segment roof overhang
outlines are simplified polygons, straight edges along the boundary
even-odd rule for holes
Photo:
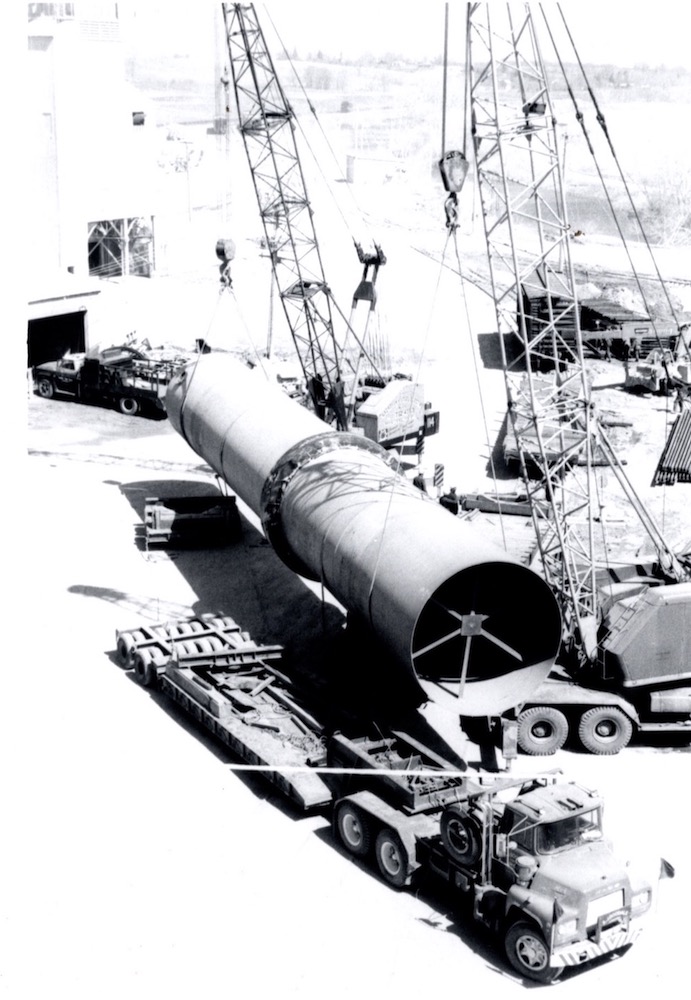
[[[78,278],[68,272],[58,272],[54,274],[41,277],[40,285],[31,289],[28,302],[28,320],[39,319],[87,310],[102,290],[101,282],[90,278]]]

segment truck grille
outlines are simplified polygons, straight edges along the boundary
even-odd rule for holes
[[[617,910],[621,910],[625,904],[623,887],[621,889],[590,901],[588,905],[587,914],[587,928],[593,928],[597,923],[599,918]]]

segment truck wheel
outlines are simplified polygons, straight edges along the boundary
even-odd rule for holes
[[[536,926],[527,922],[518,922],[509,926],[505,936],[505,949],[507,957],[513,968],[520,974],[536,982],[549,983],[555,980],[562,971],[561,967],[549,967],[549,949],[542,933]]]
[[[385,828],[378,833],[375,844],[375,854],[378,868],[385,881],[396,888],[403,888],[408,881],[408,871],[409,861],[408,854],[398,834],[393,829]]]
[[[482,845],[481,832],[477,823],[460,805],[452,804],[442,811],[440,822],[440,831],[443,844],[450,856],[459,863],[463,865],[472,865],[480,858]]]
[[[582,746],[591,753],[599,755],[612,755],[617,753],[629,744],[633,730],[632,723],[622,711],[615,707],[602,706],[593,708],[584,713],[580,721],[578,733]]]
[[[48,399],[53,398],[55,391],[54,383],[49,379],[45,378],[40,378],[37,383],[37,392],[40,397]]]
[[[138,400],[131,397],[120,397],[118,404],[121,412],[126,415],[133,416],[138,414],[140,409],[140,404]]]
[[[360,857],[364,856],[368,853],[371,841],[370,832],[365,818],[359,809],[346,801],[338,807],[336,818],[336,826],[342,843],[351,854]]]
[[[541,756],[552,754],[563,747],[568,736],[569,728],[566,716],[559,710],[550,706],[541,706],[528,709],[520,713],[518,717],[518,732],[517,737],[519,746],[523,752],[530,755]]]

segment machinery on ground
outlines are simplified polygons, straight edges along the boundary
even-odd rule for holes
[[[216,494],[205,496],[179,497],[149,497],[145,499],[142,536],[147,547],[162,546],[219,546],[236,541],[241,534],[241,523],[235,497]]]
[[[652,886],[619,860],[602,833],[602,802],[597,793],[560,778],[558,771],[532,779],[514,779],[501,775],[468,774],[402,731],[375,738],[346,736],[338,731],[329,733],[302,704],[276,664],[281,647],[259,646],[228,617],[205,615],[116,633],[117,654],[122,666],[133,671],[141,684],[161,690],[243,762],[264,774],[283,794],[305,811],[326,811],[335,836],[354,858],[373,859],[383,880],[398,889],[425,878],[445,884],[455,901],[467,901],[469,912],[503,942],[508,961],[520,975],[537,982],[552,982],[565,967],[580,965],[608,953],[626,950],[641,934],[652,900]]]
[[[133,416],[149,409],[165,413],[164,399],[168,384],[178,365],[175,361],[152,360],[139,350],[126,346],[114,346],[94,354],[69,352],[56,361],[45,362],[32,368],[33,379],[38,395],[47,399],[62,395],[81,402],[117,406],[122,413]]]
[[[467,20],[468,120],[479,192],[508,405],[505,455],[518,461],[537,541],[536,569],[543,574],[559,602],[565,627],[558,671],[518,711],[518,743],[526,753],[553,754],[572,732],[590,753],[615,753],[627,744],[633,732],[691,732],[691,565],[673,550],[631,484],[605,430],[594,401],[584,350],[559,147],[559,116],[552,102],[532,5],[469,4]],[[621,488],[654,546],[658,557],[643,574],[632,564],[619,582],[612,582],[603,555],[600,487],[593,472],[595,465],[611,486]],[[565,66],[583,67],[577,53],[563,57],[546,13],[541,12],[581,128],[594,158],[594,147]],[[604,116],[595,101],[597,119],[613,152]]]
[[[687,391],[691,390],[691,363],[688,358],[688,351],[683,352],[669,348],[654,348],[644,359],[626,367],[624,387],[630,390],[641,389],[659,395],[669,395],[678,388]]]

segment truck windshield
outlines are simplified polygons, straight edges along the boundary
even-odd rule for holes
[[[539,826],[537,830],[537,849],[539,853],[544,854],[554,853],[579,844],[601,839],[602,833],[600,811],[596,809],[574,816],[567,817],[561,820]]]

